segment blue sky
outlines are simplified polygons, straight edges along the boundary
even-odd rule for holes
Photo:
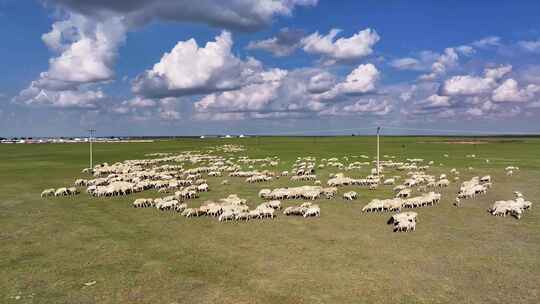
[[[390,133],[422,133],[414,129],[469,130],[498,133],[513,132],[540,132],[540,98],[540,1],[530,1],[408,1],[240,0],[219,1],[215,0],[138,0],[94,1],[70,0],[20,1],[0,0],[0,36],[4,41],[0,47],[0,136],[71,136],[84,134],[91,126],[102,135],[196,135],[212,133],[285,134],[321,130],[320,134],[366,133],[380,123]]]

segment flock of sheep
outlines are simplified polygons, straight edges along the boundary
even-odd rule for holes
[[[392,185],[393,197],[373,199],[362,208],[362,212],[395,212],[388,222],[394,225],[394,231],[415,231],[418,213],[408,211],[402,213],[402,209],[429,207],[437,205],[441,199],[441,190],[460,180],[460,173],[454,168],[447,174],[433,175],[427,173],[434,163],[417,158],[401,162],[393,160],[397,157],[385,155],[385,160],[379,162],[379,168],[371,168],[377,163],[364,155],[317,159],[313,157],[298,157],[289,170],[278,172],[281,162],[277,156],[256,159],[238,155],[246,150],[240,145],[222,145],[206,151],[189,151],[178,154],[168,153],[146,154],[147,159],[129,160],[112,164],[104,163],[82,170],[91,178],[75,180],[74,186],[43,190],[41,197],[60,196],[71,196],[80,194],[78,187],[84,187],[89,195],[102,198],[127,195],[152,190],[163,196],[156,198],[136,198],[131,205],[135,208],[155,208],[161,211],[175,211],[188,218],[202,216],[214,217],[220,222],[275,218],[281,209],[286,216],[319,217],[321,213],[320,206],[311,202],[320,199],[332,200],[336,198],[340,187],[352,186],[363,187],[372,190]],[[257,191],[262,202],[254,204],[233,194],[215,201],[208,200],[198,205],[195,200],[203,193],[211,190],[209,179],[226,177],[230,179],[243,179],[246,184],[263,183],[286,179],[294,185],[272,189],[266,188]],[[478,195],[485,194],[492,185],[492,177],[488,175],[481,177],[474,177],[461,183],[455,199],[455,205],[459,207],[462,199],[473,199]],[[516,199],[506,201],[497,201],[488,211],[493,215],[499,216],[512,215],[519,219],[532,204],[524,199],[522,193],[516,192]],[[354,178],[346,175],[343,171],[352,173],[366,167],[370,168],[370,174],[362,178]],[[356,201],[361,196],[355,191],[342,192],[343,200]],[[316,172],[325,169],[342,171],[330,174],[323,187],[322,175]],[[282,207],[283,200],[302,200],[309,201],[294,206]],[[511,175],[520,168],[512,166],[505,169],[507,175]],[[229,179],[222,179],[220,184],[211,187],[227,187]],[[394,172],[391,176],[385,177],[386,172]],[[308,185],[296,185],[299,183],[311,183]]]

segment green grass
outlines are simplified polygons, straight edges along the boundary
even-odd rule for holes
[[[462,179],[491,173],[495,185],[486,196],[464,202],[462,209],[451,206],[457,187],[455,183],[443,191],[443,200],[437,207],[417,209],[419,222],[415,233],[393,233],[385,222],[391,214],[363,214],[359,211],[371,198],[391,196],[391,187],[380,187],[376,192],[357,187],[344,187],[339,193],[353,189],[360,193],[360,199],[350,204],[340,199],[319,201],[322,210],[320,219],[279,216],[274,220],[222,224],[211,218],[184,219],[177,214],[160,212],[154,209],[133,209],[129,206],[135,197],[158,196],[154,191],[122,198],[94,199],[84,194],[74,198],[41,199],[39,195],[42,189],[71,184],[87,164],[89,146],[80,144],[22,145],[0,145],[0,303],[538,303],[540,296],[540,214],[538,210],[540,171],[540,140],[532,138],[506,139],[497,138],[485,139],[488,143],[472,145],[442,143],[449,138],[383,137],[381,154],[396,155],[399,159],[416,158],[436,161],[429,174],[447,173],[454,167],[461,171]],[[95,144],[94,151],[96,162],[143,158],[145,153],[201,150],[225,143],[240,143],[248,148],[244,154],[254,158],[278,155],[282,160],[279,170],[288,170],[297,156],[334,157],[375,153],[374,137],[293,138],[277,137],[224,140],[185,139],[150,143]],[[257,193],[261,188],[274,188],[287,183],[286,179],[249,186],[238,178],[229,178],[231,186],[220,186],[221,178],[208,178],[212,190],[187,204],[196,205],[207,199],[217,199],[234,192],[248,199],[251,206],[258,204]],[[512,190],[521,190],[534,205],[521,220],[489,216],[485,211],[495,200],[512,198]],[[509,165],[517,165],[522,169],[513,177],[504,176],[504,167]],[[345,174],[360,177],[368,174],[368,167]],[[331,170],[323,170],[316,173],[325,183]],[[83,283],[96,280],[96,284],[87,288]],[[474,153],[478,156],[475,160],[464,156]],[[299,202],[285,201],[285,207]]]

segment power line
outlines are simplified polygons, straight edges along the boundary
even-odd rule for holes
[[[365,127],[363,128],[357,128],[337,129],[328,129],[308,130],[304,130],[285,132],[274,132],[270,135],[294,135],[299,134],[297,135],[308,133],[312,133],[327,132],[325,133],[334,132],[350,131],[367,130],[373,130],[373,127]]]
[[[416,128],[403,128],[397,127],[385,126],[385,129],[397,130],[416,131],[440,132],[459,133],[481,134],[494,135],[504,135],[509,134],[522,135],[539,135],[540,131],[533,132],[523,131],[505,132],[505,133],[489,131],[481,130],[460,130],[442,129],[438,129]]]

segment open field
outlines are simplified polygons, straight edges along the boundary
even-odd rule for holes
[[[160,196],[154,191],[113,198],[93,198],[84,193],[72,198],[39,198],[42,189],[71,185],[88,163],[88,146],[82,144],[0,145],[0,303],[538,303],[540,298],[540,138],[507,139],[419,137],[383,137],[380,154],[396,155],[396,160],[419,158],[436,162],[428,172],[434,174],[448,173],[454,167],[461,171],[461,181],[477,175],[491,174],[495,182],[487,195],[465,201],[460,209],[452,206],[458,186],[455,182],[443,190],[442,202],[435,207],[415,209],[419,216],[417,231],[409,233],[393,233],[386,221],[391,214],[362,213],[361,208],[373,198],[389,198],[392,194],[392,186],[382,186],[373,191],[356,186],[340,187],[337,200],[317,200],[321,208],[321,218],[309,218],[280,216],[273,220],[222,223],[206,217],[187,219],[174,212],[160,212],[154,208],[134,209],[130,205],[136,197]],[[375,156],[374,137],[276,138],[216,139],[185,139],[147,143],[96,144],[94,148],[95,162],[110,162],[144,158],[146,153],[202,150],[226,143],[243,144],[247,150],[238,154],[253,157],[280,156],[281,162],[276,171],[289,170],[297,156],[324,158],[363,154]],[[257,193],[261,188],[274,188],[291,183],[285,178],[266,183],[246,184],[244,178],[209,177],[210,191],[188,204],[196,205],[207,199],[217,199],[235,193],[249,201],[250,206],[260,203]],[[535,205],[520,218],[491,216],[485,211],[494,201],[512,199],[512,190],[519,190]],[[358,191],[360,198],[352,202],[343,201],[340,194],[350,190]],[[519,166],[520,170],[511,178],[503,173],[507,165]],[[329,173],[338,169],[322,169],[315,173],[325,184]],[[357,177],[369,175],[369,167],[345,173]],[[446,144],[446,140],[466,142],[479,141],[483,144]],[[228,186],[220,186],[220,181],[226,178],[232,183]],[[89,281],[97,281],[94,286],[83,286]],[[476,154],[478,158],[466,158],[466,154]],[[289,200],[284,205],[299,204]],[[301,186],[313,182],[296,182]]]

